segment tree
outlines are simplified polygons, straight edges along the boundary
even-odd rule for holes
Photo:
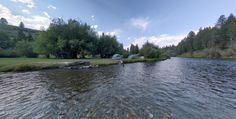
[[[20,29],[24,29],[25,27],[23,22],[20,22],[19,27]]]
[[[137,43],[135,47],[135,52],[133,53],[138,54],[139,52],[139,47]]]
[[[226,21],[225,25],[226,24],[231,25],[233,24],[236,24],[236,19],[234,15],[232,14],[230,14],[230,15]]]
[[[33,50],[35,53],[45,55],[49,58],[49,55],[53,52],[55,52],[54,49],[55,48],[53,44],[52,46],[52,41],[50,40],[47,32],[41,32],[33,43]]]
[[[34,40],[32,34],[30,33],[28,33],[27,40],[28,41],[32,42]]]
[[[161,48],[162,52],[166,54],[167,56],[172,57],[176,56],[177,54],[176,48],[177,49],[175,45],[170,45],[172,46],[168,46]]]
[[[10,46],[10,39],[5,33],[1,32],[0,33],[0,49],[8,49]]]
[[[104,58],[108,58],[117,53],[120,54],[123,52],[123,45],[119,43],[118,42],[116,38],[116,37],[108,35],[103,34],[99,39],[98,44],[98,55],[99,53],[101,57]]]
[[[133,54],[138,54],[139,52],[139,48],[137,44],[135,45],[131,44],[130,49],[130,53]]]
[[[16,44],[16,50],[18,55],[28,57],[36,57],[37,55],[33,52],[32,43],[27,41],[18,41]]]
[[[0,20],[0,24],[7,25],[8,25],[8,21],[4,18],[1,18]]]
[[[115,36],[111,36],[103,34],[103,35],[99,37],[95,31],[90,26],[85,23],[82,23],[76,20],[72,19],[71,19],[66,22],[62,19],[54,19],[47,30],[47,31],[40,32],[40,33],[36,39],[33,44],[34,48],[34,51],[39,54],[49,56],[49,55],[53,55],[57,57],[58,58],[77,58],[78,56],[81,58],[85,58],[86,55],[94,55],[98,54],[102,57],[111,57],[113,54],[118,53],[123,53],[123,45],[118,42]]]
[[[96,54],[97,50],[97,40],[98,38],[96,34],[90,26],[72,19],[68,20],[68,22],[66,22],[62,19],[54,19],[50,26],[48,30],[44,32],[41,32],[34,44],[35,46],[34,50],[38,53],[47,55],[51,54],[59,58],[77,58],[77,55],[80,55],[82,59],[83,58],[88,54],[92,54],[92,55]]]
[[[17,35],[17,39],[16,37],[17,41],[26,40],[27,39],[25,34],[24,31],[24,23],[22,22],[20,22],[19,27],[18,34]]]
[[[219,28],[221,28],[224,24],[225,26],[226,20],[226,19],[225,15],[221,15],[218,20],[216,24],[216,27]]]
[[[139,49],[138,45],[135,45],[135,46],[132,44],[131,43],[130,49],[130,53],[133,54],[138,54],[139,53]]]
[[[136,54],[134,53],[135,51],[135,47],[132,43],[130,47],[130,53],[132,54]]]
[[[159,57],[161,53],[161,52],[158,46],[155,46],[154,44],[147,42],[143,45],[143,46],[140,52],[142,53],[140,54],[145,56],[144,57],[145,59],[150,58],[159,58]]]
[[[186,47],[189,52],[192,52],[194,49],[193,42],[195,38],[195,33],[192,31],[190,31],[186,39]]]
[[[178,45],[176,48],[177,48],[177,54],[181,54],[205,49],[214,49],[214,52],[216,52],[218,50],[230,49],[231,50],[235,48],[236,36],[236,17],[232,14],[230,14],[227,18],[223,15],[221,15],[216,24],[215,27],[207,27],[203,29],[201,28],[197,34],[194,34],[194,32],[190,32],[187,37],[182,40]],[[217,54],[216,53],[212,53],[215,54]]]
[[[232,14],[231,13],[226,22],[226,27],[225,25],[227,33],[227,34],[229,38],[228,40],[229,44],[231,44],[232,45],[234,40],[235,42],[236,40],[236,17]]]

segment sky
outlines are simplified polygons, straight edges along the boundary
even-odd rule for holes
[[[26,27],[39,30],[43,28],[47,29],[50,23],[53,18],[62,18],[66,20],[72,18],[90,24],[99,34],[104,33],[117,36],[119,42],[123,43],[126,48],[132,44],[137,44],[141,47],[146,41],[152,42],[161,47],[171,45],[176,45],[191,31],[197,32],[200,27],[205,27],[214,26],[220,15],[224,15],[228,16],[231,12],[236,15],[236,0],[0,0],[0,17],[4,17],[8,20],[9,24],[18,26],[21,21],[25,24]]]

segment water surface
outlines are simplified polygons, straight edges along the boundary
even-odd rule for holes
[[[172,119],[198,119],[202,118],[207,119],[236,119],[236,61],[232,60],[218,60],[202,59],[180,58],[173,58],[169,60],[153,63],[138,63],[125,65],[125,67],[118,65],[102,67],[88,70],[67,70],[63,69],[39,71],[35,72],[17,73],[10,73],[0,74],[0,118],[48,118],[52,119],[65,118],[96,118],[100,119],[109,118],[137,118]]]

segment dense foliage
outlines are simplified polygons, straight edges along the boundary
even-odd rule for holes
[[[118,53],[118,54],[122,54],[123,50],[123,45],[117,42],[116,37],[114,36],[112,37],[108,35],[104,35],[104,33],[99,39],[98,41],[97,52],[102,58],[106,58],[110,57],[115,54]]]
[[[115,36],[106,35],[104,34],[100,36],[90,26],[85,23],[82,23],[78,21],[71,19],[66,22],[62,19],[54,19],[47,30],[42,31],[37,33],[32,30],[25,28],[24,22],[20,22],[19,27],[15,27],[8,25],[7,20],[3,17],[0,21],[0,57],[18,57],[16,56],[25,57],[37,57],[37,55],[43,55],[47,57],[52,56],[59,58],[83,58],[86,56],[92,56],[99,55],[103,58],[111,57],[113,55],[117,53],[124,53],[123,45],[118,42]]]
[[[132,54],[139,54],[139,56],[143,55],[146,58],[159,58],[164,56],[162,52],[159,47],[153,44],[148,42],[140,49],[139,49],[138,45],[132,45],[128,50],[124,50],[122,44],[118,42],[116,36],[112,36],[104,34],[100,35],[94,30],[91,26],[73,19],[66,21],[62,19],[54,19],[47,30],[40,31],[35,34],[30,30],[25,28],[24,22],[20,22],[19,27],[12,29],[14,27],[8,26],[6,19],[2,18],[1,21],[0,27],[5,28],[9,28],[9,30],[7,31],[0,32],[0,57],[35,57],[39,56],[41,57],[72,58],[77,58],[94,57],[109,58],[116,54],[121,54],[126,58]],[[13,33],[13,30],[15,35],[8,35]]]
[[[0,24],[4,25],[8,25],[8,21],[4,18],[1,18],[0,20]]]
[[[161,54],[161,52],[158,46],[155,46],[154,44],[147,42],[142,46],[142,49],[140,50],[140,54],[144,56],[144,58],[147,58],[145,59],[150,58],[159,58]]]
[[[5,33],[1,32],[0,33],[0,48],[2,49],[6,49],[10,47],[10,41],[9,43],[10,39]]]
[[[55,19],[51,24],[48,30],[44,32],[41,32],[39,36],[36,39],[34,43],[34,51],[39,54],[43,54],[49,56],[49,55],[53,55],[59,58],[78,58],[76,57],[84,58],[86,54],[87,55],[94,55],[98,54],[102,57],[111,57],[113,54],[118,53],[123,50],[123,46],[119,43],[117,42],[116,37],[107,35],[98,36],[96,32],[88,25],[71,19],[66,22],[62,19]]]
[[[129,49],[131,54],[138,54],[139,52],[139,48],[137,44],[135,45],[131,44],[130,49]]]
[[[172,45],[170,46],[163,47],[162,46],[161,51],[170,57],[173,57],[177,55],[176,52],[176,46]]]
[[[198,51],[206,49],[211,49],[211,51],[214,49],[221,50],[232,49],[232,52],[233,50],[235,54],[236,44],[236,18],[233,14],[229,14],[231,15],[227,18],[223,15],[219,18],[215,26],[213,27],[200,28],[199,32],[196,35],[192,30],[188,35],[188,36],[181,41],[178,45],[177,48],[177,52],[178,54],[182,54],[184,53]],[[214,50],[214,53],[218,51]],[[231,54],[233,55],[233,51]]]

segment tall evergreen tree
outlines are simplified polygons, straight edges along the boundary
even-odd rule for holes
[[[217,29],[218,28],[220,28],[226,23],[226,19],[225,15],[221,15],[218,20],[216,24]]]
[[[19,29],[17,37],[17,40],[16,43],[17,41],[26,40],[26,36],[24,32],[24,23],[22,22],[20,22],[19,27]]]
[[[20,29],[24,29],[25,27],[23,22],[20,22],[19,27]]]
[[[186,38],[185,38],[178,44],[177,49],[177,53],[180,54],[184,53],[189,52],[206,49],[218,49],[222,50],[227,49],[236,49],[235,47],[236,41],[236,17],[232,14],[230,14],[227,18],[223,15],[221,15],[216,23],[215,27],[211,27],[201,28],[197,34],[195,36],[194,32],[190,32]]]

